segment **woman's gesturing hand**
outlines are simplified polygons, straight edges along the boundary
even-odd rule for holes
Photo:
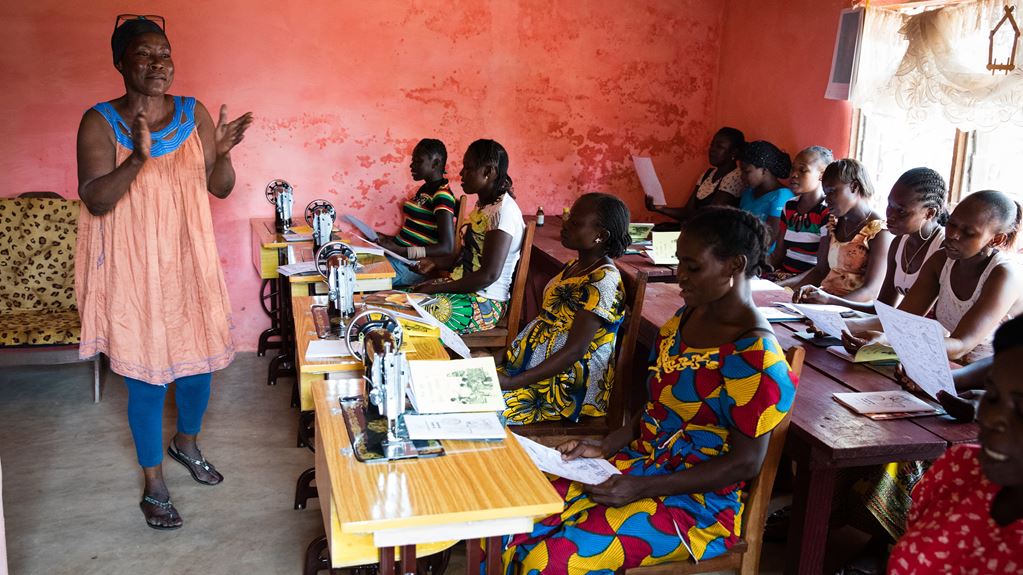
[[[144,162],[150,158],[152,139],[147,119],[143,111],[139,111],[133,121],[131,133],[133,149],[132,155],[141,162]]]
[[[220,109],[220,116],[215,131],[215,137],[216,153],[218,157],[226,154],[237,144],[242,141],[245,132],[251,124],[253,119],[251,111],[230,122],[227,121],[227,109],[226,105],[222,105]]]

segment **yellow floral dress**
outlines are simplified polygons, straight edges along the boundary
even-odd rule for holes
[[[581,415],[600,416],[606,413],[607,400],[613,379],[616,336],[624,316],[624,289],[618,269],[612,264],[604,265],[582,276],[564,277],[565,272],[575,264],[573,260],[545,288],[541,314],[520,332],[507,351],[501,371],[513,376],[537,366],[565,346],[576,314],[583,309],[600,317],[601,324],[582,358],[554,377],[503,393],[507,407],[504,414],[510,423],[521,424],[562,419],[577,421]]]

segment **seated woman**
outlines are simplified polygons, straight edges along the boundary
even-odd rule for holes
[[[425,181],[412,198],[402,204],[403,224],[396,236],[378,234],[378,243],[389,250],[406,255],[408,259],[417,260],[428,257],[449,257],[454,250],[456,201],[444,176],[447,157],[446,147],[439,139],[423,139],[413,148],[410,168],[413,181]],[[405,287],[414,285],[426,279],[411,269],[410,265],[390,256],[386,256],[398,274],[392,283],[396,287]]]
[[[652,197],[645,196],[646,209],[666,215],[680,222],[694,213],[699,209],[711,205],[737,205],[741,194],[745,186],[737,166],[737,159],[745,144],[744,133],[735,128],[723,127],[713,137],[708,149],[708,158],[710,166],[697,181],[693,190],[685,206],[678,208],[654,205]]]
[[[629,210],[621,200],[608,194],[591,193],[582,196],[576,201],[562,227],[561,244],[578,252],[578,258],[570,262],[545,287],[541,314],[524,328],[504,353],[504,363],[498,370],[508,409],[503,413],[510,423],[522,424],[561,419],[578,421],[580,415],[601,416],[606,415],[607,401],[614,374],[613,363],[617,333],[624,316],[624,290],[618,269],[612,260],[622,255],[631,241],[628,233]]]
[[[916,280],[898,308],[922,316],[933,308],[935,317],[950,334],[945,340],[946,350],[950,359],[968,362],[990,354],[989,339],[997,327],[1007,319],[1023,313],[1023,275],[1002,250],[1010,251],[1019,229],[1021,214],[1020,206],[1005,194],[995,191],[982,191],[968,195],[956,208],[948,222],[944,243],[944,254],[939,252],[926,261]],[[865,343],[878,339],[877,335],[856,331],[846,344],[854,349]]]
[[[829,214],[822,187],[822,173],[834,159],[831,150],[820,146],[812,146],[801,151],[794,160],[789,185],[795,196],[786,203],[783,210],[779,235],[779,246],[771,255],[773,273],[765,277],[774,281],[780,281],[807,272],[816,266],[820,242],[828,234],[826,225]]]
[[[877,301],[896,307],[916,280],[924,264],[933,254],[941,252],[944,239],[944,226],[949,216],[946,200],[947,190],[943,177],[935,171],[924,167],[909,170],[900,176],[889,193],[886,214],[888,230],[895,238],[888,251],[886,271]],[[870,314],[875,313],[873,301],[864,302],[851,300],[822,291],[807,290],[803,301],[810,303],[841,305]]]
[[[888,563],[888,574],[893,575],[924,573],[973,573],[1000,574],[1019,573],[1023,565],[1023,380],[1016,371],[1023,360],[1023,319],[1017,318],[1003,324],[994,337],[994,360],[987,377],[986,393],[980,401],[977,417],[980,430],[979,445],[955,445],[937,460],[913,491],[913,502],[906,531],[892,550]]]
[[[414,291],[436,295],[436,301],[426,309],[456,333],[464,334],[486,330],[495,327],[507,306],[516,264],[520,255],[525,226],[521,212],[513,196],[511,179],[508,173],[508,155],[503,146],[492,140],[476,140],[466,150],[460,175],[464,193],[479,196],[475,209],[470,213],[460,252],[456,257],[428,257],[420,260],[415,272],[436,278],[416,285]]]
[[[875,299],[884,278],[887,256],[892,237],[884,228],[885,224],[880,215],[870,207],[870,199],[873,195],[873,186],[864,166],[855,160],[843,159],[832,163],[825,170],[822,181],[830,214],[829,235],[821,241],[816,267],[805,274],[780,284],[796,290],[792,300],[798,303],[811,301],[822,290],[828,294],[840,296],[852,301],[871,301]]]
[[[786,416],[794,400],[796,384],[770,326],[751,299],[750,281],[767,265],[767,250],[770,240],[765,226],[750,214],[733,208],[714,206],[701,210],[685,223],[677,245],[679,286],[686,303],[661,329],[653,349],[648,386],[650,401],[632,422],[600,440],[572,440],[558,446],[565,458],[606,457],[623,472],[598,485],[584,485],[559,478],[553,484],[565,500],[565,510],[535,523],[532,533],[510,536],[504,558],[507,573],[579,574],[692,559],[706,560],[726,552],[739,538],[743,482],[758,473],[768,448],[771,431]]]
[[[739,159],[739,163],[744,183],[747,187],[740,196],[739,207],[757,216],[768,228],[771,240],[769,251],[773,251],[775,243],[780,239],[781,219],[785,204],[793,197],[792,191],[781,184],[780,179],[788,178],[791,171],[791,160],[789,155],[767,141],[755,141],[745,145]]]

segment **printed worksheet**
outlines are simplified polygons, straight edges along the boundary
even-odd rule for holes
[[[936,399],[938,392],[943,390],[955,396],[956,394],[944,341],[945,328],[935,320],[901,311],[878,301],[874,307],[883,326],[886,337],[894,349],[908,376],[927,394]]]
[[[421,413],[456,413],[493,411],[504,411],[505,405],[500,387],[493,356],[459,360],[439,361],[424,360],[420,361],[410,361],[411,383],[416,409]]]
[[[904,390],[895,390],[891,391],[865,392],[834,393],[833,398],[860,414],[901,413],[911,413],[915,412],[934,413],[935,408]]]
[[[560,452],[555,449],[547,447],[523,436],[514,435],[534,463],[542,471],[582,483],[593,485],[601,484],[613,475],[621,473],[618,469],[606,460],[598,458],[582,458],[569,461],[563,460]]]
[[[407,414],[403,417],[410,439],[417,440],[498,440],[506,438],[505,430],[495,412],[481,412],[479,413],[452,413],[421,415]]]
[[[828,309],[823,306],[808,304],[793,304],[791,305],[813,323],[815,327],[830,336],[841,339],[842,332],[846,329],[845,321],[841,316],[839,312],[832,309]]]
[[[643,189],[646,196],[652,198],[654,205],[662,206],[667,205],[662,186],[656,173],[650,157],[632,156],[633,163]]]

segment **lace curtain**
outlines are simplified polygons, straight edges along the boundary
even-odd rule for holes
[[[1000,72],[993,75],[986,68],[990,31],[1004,15],[1005,0],[978,0],[944,7],[911,15],[881,8],[866,8],[857,73],[850,100],[869,115],[908,119],[911,124],[941,118],[961,130],[989,130],[1007,122],[1023,127],[1023,72],[1018,68],[1007,75]],[[1000,62],[1006,59],[1008,50],[999,51],[996,43],[995,55]],[[1011,27],[1006,23],[1000,30],[1000,37],[1007,33],[1011,40]],[[1018,7],[1013,15],[1023,20]],[[1023,59],[1023,54],[1017,54],[1017,62]]]

